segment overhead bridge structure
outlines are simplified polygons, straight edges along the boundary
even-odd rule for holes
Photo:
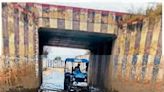
[[[90,52],[89,77],[89,85],[102,89],[105,92],[162,92],[164,89],[164,64],[162,54],[162,29],[161,31],[162,18],[159,14],[154,20],[154,24],[150,23],[151,19],[147,16],[135,15],[125,13],[109,11],[90,9],[75,7],[62,6],[45,4],[33,3],[2,3],[2,48],[0,48],[2,51],[0,58],[0,92],[37,92],[42,83],[42,64],[41,57],[43,54],[43,46],[47,45],[50,46],[55,46],[77,48],[88,49],[91,53]]]

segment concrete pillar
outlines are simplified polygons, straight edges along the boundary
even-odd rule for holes
[[[39,86],[41,86],[43,77],[42,70],[43,72],[42,65],[42,56],[39,56],[38,63],[39,68],[38,75],[39,82]]]

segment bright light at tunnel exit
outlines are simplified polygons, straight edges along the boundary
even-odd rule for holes
[[[86,49],[71,48],[66,47],[62,47],[48,46],[44,46],[44,51],[47,50],[48,51],[48,55],[47,58],[49,59],[53,59],[55,57],[59,56],[63,59],[61,60],[65,60],[67,58],[74,58],[79,56],[88,55],[89,55],[90,51]]]

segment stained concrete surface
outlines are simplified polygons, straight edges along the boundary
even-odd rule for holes
[[[43,79],[42,88],[45,89],[53,89],[51,90],[58,89],[62,89],[63,91],[64,87],[64,68],[47,68],[47,70],[43,71]]]

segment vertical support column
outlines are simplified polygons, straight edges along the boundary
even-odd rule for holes
[[[41,80],[43,79],[42,72],[42,56],[41,55],[37,58],[39,58],[38,61],[38,65],[39,69],[38,73],[39,83],[39,88],[41,86],[43,81]]]
[[[38,68],[39,68],[38,72],[39,86],[39,88],[42,84],[43,80],[43,75],[42,72],[43,74],[42,70],[43,72],[42,66],[43,68],[42,59],[43,49],[43,45],[40,41],[39,39],[39,50],[38,63]]]
[[[90,62],[89,60],[88,74],[88,83],[91,87],[93,84],[93,78],[92,80],[93,75],[93,71],[91,70],[93,70],[93,66],[94,56],[92,52],[91,53],[89,58]]]
[[[110,56],[109,51],[110,53],[112,49],[110,48],[110,44],[109,43],[105,43],[103,47],[103,53],[102,62],[103,60],[102,64],[103,62],[102,71],[105,71],[103,72],[102,73],[102,78],[103,84],[102,82],[103,86],[103,88],[104,88],[106,92],[107,90],[105,89],[111,89],[109,88],[112,87],[107,85],[110,84],[110,80],[109,82],[110,78],[109,80],[111,74],[109,73],[111,73],[109,67],[110,69]]]

